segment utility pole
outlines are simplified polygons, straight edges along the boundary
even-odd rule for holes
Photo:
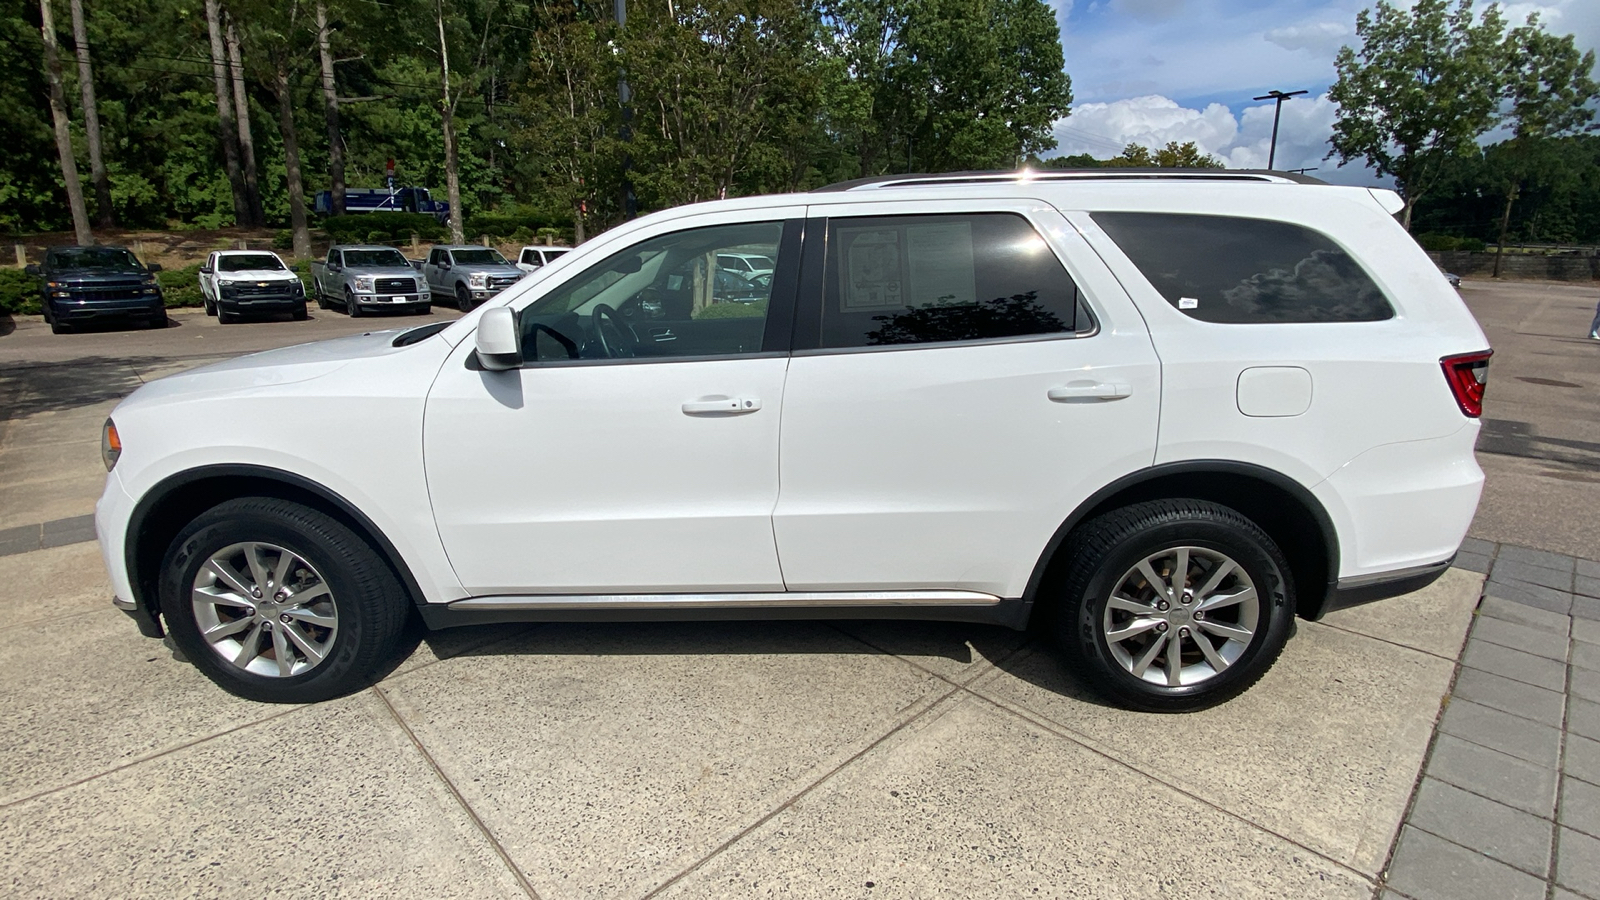
[[[632,118],[631,99],[631,92],[624,69],[619,75],[618,91],[621,110],[620,138],[624,144],[624,153],[622,163],[622,200],[624,221],[633,220],[637,215],[637,200],[630,174],[631,166],[631,122]],[[626,23],[626,0],[614,0],[614,15],[619,35]]]
[[[1271,99],[1276,101],[1273,130],[1270,144],[1268,170],[1274,168],[1276,143],[1279,129],[1279,120],[1281,116],[1281,109],[1283,102],[1295,96],[1307,94],[1308,90],[1302,90],[1285,93],[1279,90],[1274,90],[1265,95],[1252,98],[1256,101]]]

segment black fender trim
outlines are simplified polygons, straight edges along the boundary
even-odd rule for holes
[[[1309,490],[1296,480],[1275,470],[1253,464],[1227,460],[1186,460],[1156,465],[1130,473],[1106,485],[1082,502],[1061,524],[1046,545],[1035,566],[1023,595],[1030,611],[1034,608],[1051,563],[1061,545],[1073,530],[1114,496],[1144,483],[1175,475],[1204,474],[1232,475],[1257,479],[1277,487],[1296,499],[1311,515],[1321,533],[1326,553],[1327,583],[1314,598],[1302,592],[1298,598],[1297,614],[1314,621],[1333,608],[1330,603],[1336,591],[1340,559],[1337,532],[1327,511]]]
[[[146,620],[154,622],[159,613],[158,604],[150,603],[140,594],[146,585],[154,583],[155,573],[140,572],[137,536],[142,532],[152,511],[175,490],[197,482],[214,478],[246,478],[279,483],[314,496],[326,503],[338,513],[349,518],[357,528],[375,542],[406,588],[414,605],[420,608],[426,605],[420,586],[405,560],[380,528],[353,503],[322,485],[296,473],[270,467],[245,464],[219,464],[190,469],[167,477],[144,494],[135,505],[128,522],[124,547],[124,560],[128,571],[135,609],[129,612],[140,625],[143,633]]]
[[[1454,559],[1454,555],[1448,561],[1391,572],[1340,580],[1331,590],[1321,610],[1322,614],[1382,600],[1423,589],[1437,580],[1449,569]]]

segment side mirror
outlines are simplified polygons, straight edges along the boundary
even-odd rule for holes
[[[162,271],[162,266],[159,264],[151,264],[147,266],[147,271],[153,274]]]
[[[27,275],[34,276],[42,276],[42,270],[40,266],[36,264],[27,264],[24,270]]]
[[[214,274],[214,270],[209,267],[202,266],[199,270],[199,274]]]
[[[515,313],[506,306],[484,310],[479,319],[475,337],[476,352],[480,363],[485,370],[502,371],[520,367],[523,362]]]

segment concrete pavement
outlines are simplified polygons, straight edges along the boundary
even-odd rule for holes
[[[251,705],[223,693],[108,606],[109,587],[91,542],[0,556],[0,881],[9,896],[358,895],[597,897],[891,896],[1370,897],[1386,889],[1394,849],[1480,597],[1483,575],[1458,569],[1424,592],[1301,624],[1280,662],[1257,687],[1224,707],[1189,716],[1147,716],[1106,707],[1062,669],[1054,651],[1026,635],[974,626],[906,623],[729,623],[491,627],[427,635],[394,673],[368,692],[311,708]],[[188,313],[172,331],[54,337],[25,321],[0,346],[0,530],[87,513],[103,479],[97,440],[106,409],[145,378],[220,355],[384,325],[318,312],[315,322],[225,326]],[[1534,490],[1564,487],[1581,462],[1500,453],[1528,470]],[[1509,313],[1509,331],[1532,349],[1498,354],[1490,393],[1543,346]],[[1545,420],[1540,398],[1498,412],[1559,440],[1589,439]],[[1516,528],[1520,498],[1493,527]],[[1559,299],[1546,314],[1567,316],[1577,299]],[[1501,300],[1468,288],[1473,308]]]

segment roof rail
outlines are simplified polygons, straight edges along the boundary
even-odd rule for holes
[[[835,192],[896,187],[917,187],[941,185],[1027,183],[1046,181],[1183,181],[1281,183],[1323,185],[1327,182],[1303,174],[1272,170],[1141,168],[1118,168],[1047,169],[1015,171],[974,171],[931,174],[906,174],[877,176],[840,182],[815,189],[812,193]]]

